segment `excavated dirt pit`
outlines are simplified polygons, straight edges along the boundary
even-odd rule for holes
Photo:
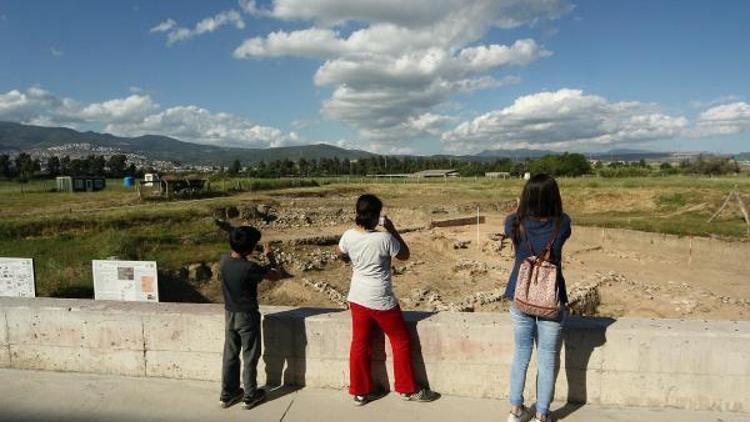
[[[694,239],[624,230],[574,226],[573,234],[564,251],[564,271],[573,308],[579,314],[615,317],[628,316],[703,319],[750,319],[750,244],[702,238]],[[429,228],[429,221],[467,215],[466,210],[415,210],[398,208],[388,211],[400,228],[406,228],[404,236],[412,251],[412,258],[405,262],[393,261],[394,287],[403,308],[413,310],[499,311],[507,308],[509,302],[501,297],[514,261],[510,242],[501,235],[505,212],[486,214],[484,224],[442,228]],[[306,208],[298,201],[270,221],[252,213],[234,217],[235,224],[242,221],[254,224],[263,230],[265,239],[274,241],[279,258],[292,276],[279,282],[265,283],[260,289],[262,303],[272,305],[343,307],[352,268],[335,258],[333,251],[339,235],[351,225],[351,217],[344,208],[336,206]],[[198,289],[211,301],[221,301],[221,291],[214,275]]]

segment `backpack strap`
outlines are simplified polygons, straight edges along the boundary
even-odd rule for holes
[[[552,250],[554,243],[558,236],[561,228],[561,223],[562,217],[558,217],[555,225],[555,229],[550,239],[543,250],[540,257],[548,261],[550,261],[552,257]]]

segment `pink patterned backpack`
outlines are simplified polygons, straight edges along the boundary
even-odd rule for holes
[[[526,243],[531,255],[520,263],[518,270],[514,298],[514,304],[517,309],[527,314],[552,319],[557,317],[561,308],[559,289],[557,282],[559,267],[551,259],[553,244],[559,232],[560,227],[559,220],[552,237],[541,252],[536,254],[526,234]],[[522,222],[519,227],[522,231],[526,230]]]

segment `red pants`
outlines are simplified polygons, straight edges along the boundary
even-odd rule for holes
[[[409,394],[417,391],[411,359],[410,348],[410,338],[400,307],[396,307],[386,311],[374,310],[350,302],[353,334],[350,351],[350,384],[349,391],[351,395],[364,395],[372,393],[371,359],[372,355],[372,337],[373,329],[377,326],[387,335],[392,345],[395,382],[394,388],[396,392]]]

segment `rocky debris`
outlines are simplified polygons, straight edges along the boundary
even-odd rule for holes
[[[453,243],[453,249],[467,249],[471,242],[470,240],[455,240]]]
[[[424,261],[418,260],[410,261],[403,265],[392,265],[391,272],[394,276],[402,275],[413,270],[416,266],[424,264]]]
[[[595,314],[601,302],[598,288],[601,281],[583,281],[585,282],[574,284],[568,293],[568,304],[570,312],[574,315],[590,316]]]
[[[499,242],[489,241],[484,244],[482,248],[482,252],[487,254],[494,255],[501,255],[503,252],[503,245]]]
[[[320,271],[331,262],[337,259],[336,255],[333,251],[327,250],[317,250],[304,258],[298,264],[298,268],[304,272],[311,271]]]
[[[458,302],[448,304],[448,310],[462,312],[473,312],[477,307],[490,304],[504,300],[504,289],[499,288],[488,291],[478,292],[465,297]]]
[[[303,286],[315,291],[321,293],[327,297],[330,301],[339,306],[346,307],[347,303],[346,296],[341,293],[334,287],[328,283],[324,281],[312,281],[307,279],[303,279]]]
[[[249,203],[241,207],[239,217],[245,220],[251,221],[255,221],[257,220],[265,222],[267,224],[273,221],[277,218],[276,213],[276,208],[270,204]]]
[[[438,310],[436,309],[442,307],[445,305],[440,295],[437,291],[431,289],[415,288],[411,290],[409,295],[405,300],[406,302],[415,307],[421,307],[433,310]]]
[[[441,207],[436,207],[438,208],[434,208],[431,210],[431,214],[448,214],[448,212],[445,208]]]
[[[346,224],[351,222],[352,216],[341,208],[329,208],[319,207],[314,209],[306,208],[291,208],[285,209],[277,214],[277,218],[271,223],[274,227],[279,228],[320,227],[328,227]]]
[[[500,211],[515,211],[518,207],[518,199],[513,199],[511,200],[505,201],[501,203],[497,204],[497,210]]]
[[[469,275],[473,277],[485,274],[489,272],[490,268],[487,264],[478,261],[472,260],[462,260],[452,268],[454,272],[460,272],[464,271],[469,273]]]
[[[331,250],[318,249],[306,254],[298,254],[288,251],[280,250],[275,252],[278,263],[285,267],[299,270],[303,272],[316,271],[320,271],[324,270],[326,266],[337,259],[336,254]]]
[[[323,235],[319,236],[304,237],[297,238],[286,241],[284,243],[291,246],[307,245],[324,246],[330,246],[337,245],[340,239],[340,235]]]
[[[500,242],[506,239],[506,235],[504,233],[498,232],[493,232],[488,234],[488,237],[491,241]]]
[[[434,290],[421,288],[414,288],[406,300],[411,306],[429,309],[433,311],[472,312],[478,307],[494,303],[504,299],[504,289],[495,289],[490,291],[478,292],[465,297],[459,301],[446,303],[438,292]]]

